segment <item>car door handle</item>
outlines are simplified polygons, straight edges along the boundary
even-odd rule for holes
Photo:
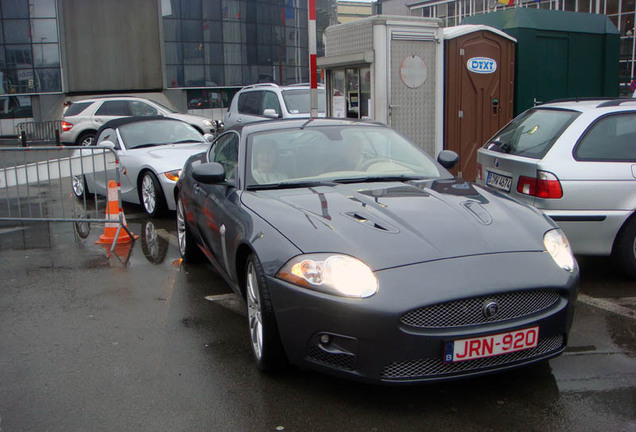
[[[632,174],[633,177],[636,178],[636,164],[635,164],[631,166]]]

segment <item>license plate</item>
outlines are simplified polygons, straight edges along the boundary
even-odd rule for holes
[[[539,326],[510,332],[480,337],[450,341],[445,344],[444,362],[449,363],[495,356],[528,349],[538,346]]]
[[[487,179],[487,184],[495,188],[509,192],[511,188],[512,181],[512,177],[503,176],[495,173],[489,172]]]

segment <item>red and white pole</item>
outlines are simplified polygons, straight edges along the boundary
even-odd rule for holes
[[[311,118],[316,118],[318,115],[317,80],[317,69],[316,56],[317,52],[316,31],[316,13],[315,0],[308,0],[308,42],[310,71],[310,112]]]

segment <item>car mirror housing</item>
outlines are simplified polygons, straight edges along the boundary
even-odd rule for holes
[[[108,140],[105,140],[99,143],[99,145],[103,147],[106,147],[110,149],[115,149],[116,146],[115,145],[113,142]]]
[[[196,180],[202,183],[206,184],[221,183],[225,181],[225,171],[222,165],[216,162],[212,162],[210,163],[204,163],[194,166],[192,170],[192,177]]]
[[[444,168],[449,169],[453,168],[459,161],[459,156],[456,152],[449,150],[442,150],[438,155],[437,160]]]
[[[263,112],[263,116],[266,117],[275,119],[280,117],[276,110],[269,108],[270,109],[265,109]]]
[[[203,138],[209,143],[210,143],[214,140],[215,136],[207,133],[203,135]]]

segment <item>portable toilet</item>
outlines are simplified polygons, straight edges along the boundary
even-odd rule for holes
[[[441,84],[443,77],[443,38],[441,20],[433,18],[379,15],[329,27],[323,32],[325,56],[318,59],[317,64],[325,73],[325,81],[327,92],[327,115],[332,117],[363,118],[373,119],[387,124],[409,138],[432,156],[436,156],[443,146],[443,88]]]
[[[460,154],[460,163],[452,170],[455,175],[474,182],[477,172],[476,150],[513,118],[515,39],[498,29],[482,25],[460,25],[443,29],[444,43],[444,103],[445,107],[444,124],[444,148]]]
[[[606,15],[524,8],[511,8],[506,10],[470,16],[463,19],[461,24],[481,24],[491,26],[503,31],[517,40],[515,66],[515,115],[537,104],[564,98],[605,97],[617,97],[619,90],[619,33],[616,27]]]

